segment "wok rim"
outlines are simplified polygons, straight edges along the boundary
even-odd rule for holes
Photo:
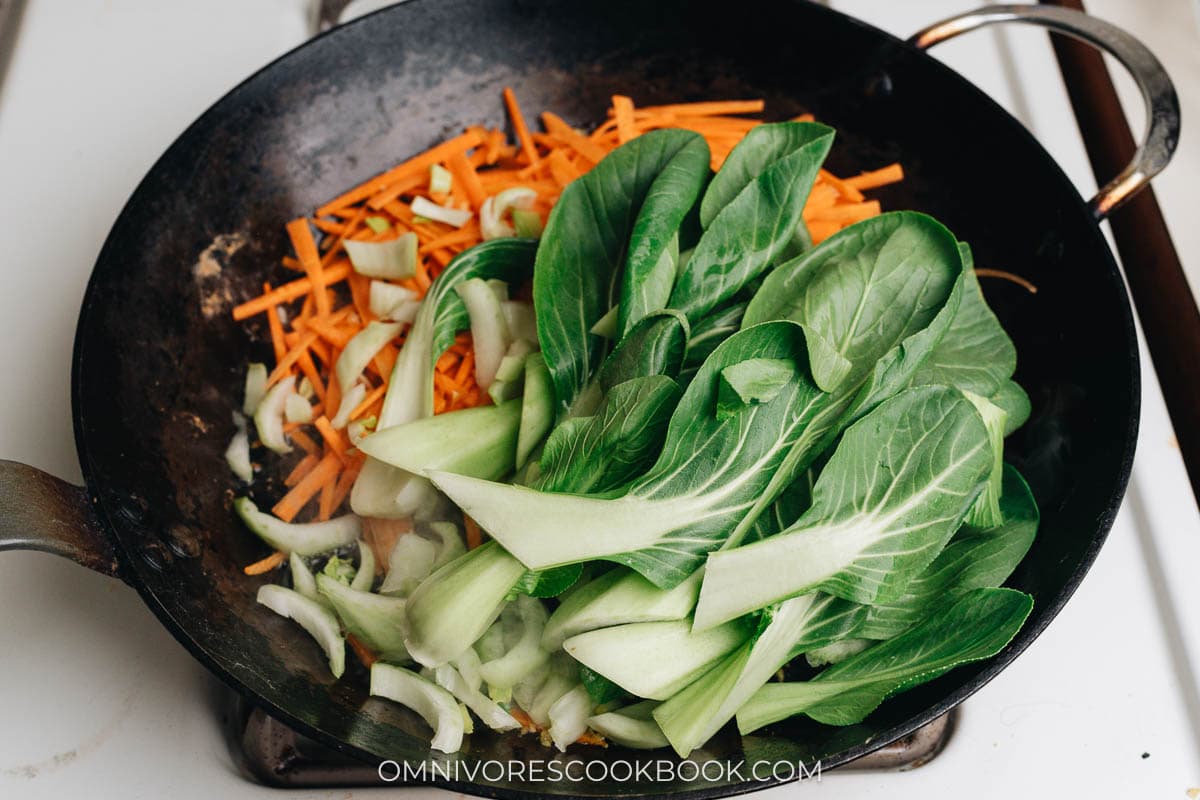
[[[789,0],[794,4],[806,4],[834,25],[853,26],[866,30],[890,45],[926,59],[927,65],[972,94],[990,115],[1000,115],[1015,124],[1016,135],[1024,137],[1042,155],[1041,174],[1068,187],[1075,202],[1071,210],[1087,223],[1102,251],[1104,277],[1115,280],[1119,290],[1121,318],[1107,323],[1120,325],[1126,345],[1130,397],[1129,420],[1120,435],[1120,458],[1107,505],[1098,511],[1095,531],[1078,565],[1055,595],[1049,598],[1041,615],[1029,621],[1000,653],[985,661],[978,675],[931,706],[873,738],[820,761],[822,772],[845,764],[896,741],[959,705],[998,675],[1040,636],[1072,597],[1106,541],[1126,491],[1134,459],[1141,413],[1140,353],[1128,291],[1111,249],[1088,212],[1084,199],[1058,163],[1024,125],[975,84],[923,50],[871,24],[840,11],[804,0]],[[92,460],[84,426],[83,339],[102,282],[102,269],[114,246],[114,240],[134,204],[145,192],[152,176],[160,172],[182,141],[211,117],[222,113],[245,89],[276,70],[287,69],[289,61],[305,49],[371,23],[378,16],[400,13],[421,3],[411,0],[370,13],[322,32],[269,61],[216,99],[170,143],[134,188],[109,230],[88,280],[76,326],[72,359],[71,394],[75,441],[89,500],[120,562],[122,578],[136,589],[146,606],[195,659],[230,688],[298,732],[330,748],[373,765],[387,760],[361,749],[299,719],[282,706],[252,690],[212,656],[189,632],[194,625],[176,618],[131,567],[135,554],[125,548],[109,509],[104,506],[104,482]],[[695,800],[735,796],[800,780],[796,777],[780,779],[772,779],[648,793],[599,795],[627,799],[668,797]],[[409,783],[398,782],[380,785],[435,787],[477,796],[517,800],[570,796],[544,792],[516,790],[489,782],[467,782],[438,779]]]

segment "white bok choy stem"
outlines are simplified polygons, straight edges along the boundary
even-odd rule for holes
[[[695,616],[697,629],[704,629],[796,595],[818,590],[862,604],[887,603],[899,598],[910,580],[923,572],[951,538],[988,479],[993,460],[988,433],[976,409],[956,388],[929,386],[907,390],[887,400],[848,429],[813,488],[812,506],[790,528],[760,541],[709,555]]]
[[[422,475],[430,471],[446,471],[496,480],[514,470],[522,404],[519,398],[502,403],[459,410],[417,420],[390,428],[365,437],[358,447],[370,457],[415,474]]]
[[[348,342],[336,362],[334,371],[339,385],[343,391],[348,392],[355,384],[368,364],[380,350],[398,335],[403,327],[402,323],[386,323],[378,321],[372,321]]]
[[[602,628],[574,636],[563,643],[564,650],[579,662],[636,696],[656,700],[665,700],[706,672],[712,665],[747,640],[751,633],[750,626],[733,621],[701,632],[693,632],[690,618],[673,621],[638,623]]]
[[[292,447],[283,431],[284,414],[287,400],[295,391],[295,376],[286,376],[268,389],[255,409],[253,417],[258,436],[263,445],[276,453],[283,454],[291,452]]]
[[[455,258],[438,277],[428,291],[407,335],[389,379],[388,390],[375,429],[379,431],[433,415],[433,376],[436,344],[445,346],[459,319],[453,311],[453,289],[456,283],[466,278],[519,275],[531,266],[535,245],[524,240],[506,239],[478,245]],[[360,515],[384,518],[398,518],[408,516],[436,500],[436,493],[428,481],[369,457],[351,491],[351,508]]]
[[[476,714],[489,728],[501,732],[517,729],[521,727],[520,723],[495,702],[483,694],[476,688],[470,686],[455,667],[448,663],[435,668],[435,681]]]
[[[323,649],[328,659],[330,670],[335,678],[340,678],[344,671],[345,663],[345,646],[337,619],[329,609],[297,592],[278,585],[268,584],[260,587],[256,601],[282,616],[292,619],[309,633]]]
[[[381,661],[371,666],[370,694],[391,700],[411,709],[421,716],[435,731],[430,745],[432,749],[447,753],[457,752],[461,747],[465,727],[464,718],[458,704],[450,693],[441,687],[404,668],[387,664]]]
[[[580,587],[563,600],[547,621],[541,638],[541,648],[551,652],[560,648],[566,639],[591,630],[630,623],[670,621],[683,619],[691,613],[699,593],[702,573],[696,573],[671,590],[659,589],[636,572],[618,567]]]
[[[349,514],[323,522],[307,523],[287,523],[271,515],[261,512],[247,496],[234,501],[233,506],[235,511],[249,529],[270,546],[285,553],[295,553],[302,556],[312,556],[351,544],[361,536],[361,522],[357,516]]]
[[[476,382],[484,391],[491,386],[500,363],[512,342],[499,296],[489,282],[479,278],[471,278],[458,284],[455,289],[467,309],[470,320],[473,347],[475,354],[475,372]]]
[[[560,752],[564,752],[570,744],[579,739],[586,731],[588,718],[592,715],[594,704],[584,685],[578,685],[555,701],[548,710],[547,714],[550,724],[548,732],[555,746]]]
[[[489,541],[441,567],[422,582],[410,596],[406,612],[408,631],[407,647],[415,660],[426,666],[435,667],[453,660],[479,639],[500,613],[504,597],[527,570],[494,542]],[[481,609],[481,598],[492,598],[498,596],[494,603],[484,602]]]
[[[587,721],[588,726],[612,742],[633,749],[656,749],[670,744],[651,714],[660,705],[654,701],[643,701],[617,710],[590,717]]]
[[[321,595],[332,607],[348,633],[353,634],[382,659],[393,662],[401,662],[410,660],[403,642],[404,600],[353,588],[325,574],[316,575],[316,586]]]
[[[541,649],[540,642],[548,613],[542,602],[526,595],[520,595],[512,601],[502,614],[515,616],[519,625],[519,634],[516,640],[502,656],[482,663],[480,667],[480,675],[490,688],[502,691],[510,689],[533,672],[543,668],[549,657],[549,653]]]
[[[375,242],[359,241],[347,239],[342,242],[355,271],[365,277],[400,280],[411,277],[415,274],[418,254],[418,239],[414,232],[407,232],[394,239]]]

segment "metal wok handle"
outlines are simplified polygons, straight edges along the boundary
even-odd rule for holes
[[[1116,58],[1135,79],[1147,107],[1147,119],[1144,138],[1131,161],[1119,175],[1104,186],[1087,204],[1097,220],[1103,219],[1142,188],[1168,164],[1177,146],[1180,127],[1180,110],[1175,88],[1161,63],[1145,45],[1117,26],[1075,10],[1048,6],[1012,5],[995,5],[964,13],[931,25],[911,36],[908,42],[923,50],[964,33],[995,23],[1019,22],[1041,26],[1091,44]]]
[[[95,514],[84,487],[76,486],[28,465],[0,459],[0,550],[35,550],[62,556],[103,574],[119,578],[118,564],[112,546]]]

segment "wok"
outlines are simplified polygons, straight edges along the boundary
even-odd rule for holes
[[[829,165],[839,175],[901,160],[908,178],[880,193],[885,208],[914,208],[933,214],[974,247],[979,265],[1014,270],[1038,284],[1036,296],[1008,283],[990,282],[984,288],[1021,354],[1016,376],[1033,398],[1033,417],[1009,444],[1008,456],[1028,477],[1043,513],[1042,532],[1009,584],[1032,594],[1036,605],[1026,627],[1002,653],[890,700],[858,726],[831,729],[799,718],[741,738],[729,725],[692,759],[796,761],[835,767],[907,734],[973,694],[1030,644],[1068,600],[1094,559],[1121,502],[1132,459],[1138,420],[1139,372],[1134,328],[1123,282],[1096,222],[1165,165],[1178,135],[1178,110],[1171,84],[1152,55],[1124,33],[1082,15],[1049,8],[993,7],[932,27],[908,43],[816,4],[744,0],[733,15],[720,3],[579,0],[573,2],[422,0],[385,10],[322,35],[258,72],[201,115],[154,165],[119,216],[98,258],[80,313],[73,364],[73,423],[86,486],[71,486],[22,464],[0,463],[0,549],[29,548],[59,553],[130,583],[179,642],[226,683],[294,728],[340,751],[370,761],[427,762],[427,728],[405,709],[367,697],[361,673],[333,681],[320,650],[296,626],[254,603],[259,582],[238,569],[265,554],[230,512],[233,482],[223,459],[246,362],[268,357],[265,326],[234,324],[228,310],[279,274],[284,222],[469,123],[505,124],[499,89],[510,84],[528,109],[552,109],[577,125],[596,124],[612,93],[630,93],[639,104],[763,96],[772,118],[810,111],[839,131]],[[1147,142],[1134,165],[1087,203],[1026,129],[971,84],[923,52],[923,47],[980,25],[1013,19],[1033,22],[1100,44],[1132,68],[1151,109]],[[480,795],[726,796],[788,779],[784,773],[759,782],[743,778],[531,783],[501,779],[431,779],[436,785]],[[443,764],[550,757],[532,738],[484,732]],[[567,759],[631,760],[637,753],[572,747]],[[263,501],[278,489],[266,477],[252,491]]]

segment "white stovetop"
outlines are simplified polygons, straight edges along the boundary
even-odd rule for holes
[[[69,361],[76,313],[94,257],[125,198],[156,157],[195,116],[243,76],[305,38],[306,0],[29,0],[14,57],[0,93],[0,217],[9,223],[2,260],[0,361],[8,378],[0,400],[0,457],[22,460],[78,482],[69,405]],[[829,774],[819,785],[787,786],[756,796],[780,798],[804,791],[830,798],[1016,797],[1178,798],[1200,783],[1200,605],[1195,602],[1196,569],[1200,562],[1200,522],[1147,358],[1142,431],[1130,494],[1102,554],[1078,593],[1054,624],[1016,663],[963,707],[960,726],[945,753],[924,768],[905,774]],[[49,556],[6,552],[0,563],[0,798],[264,798],[279,795],[238,778],[226,753],[214,711],[221,689],[171,638],[127,587]],[[946,45],[939,53],[1024,119],[1086,192],[1094,188],[1050,50],[1040,32],[986,32]],[[1200,119],[1200,41],[1191,0],[1089,0],[1089,8],[1144,37],[1171,69],[1185,101],[1185,133],[1178,161],[1156,185],[1194,286],[1200,286],[1200,226],[1194,225],[1200,157],[1193,120]],[[973,6],[972,0],[835,0],[834,5],[903,35],[928,22]],[[378,797],[379,790],[329,790],[293,793],[296,798]]]

